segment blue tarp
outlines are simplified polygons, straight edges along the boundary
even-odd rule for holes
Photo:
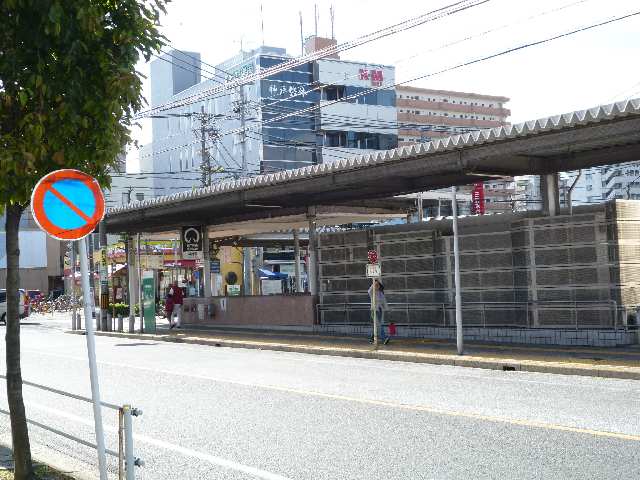
[[[287,273],[273,272],[264,268],[259,268],[258,270],[260,278],[266,278],[275,280],[282,279],[287,279],[288,277]]]

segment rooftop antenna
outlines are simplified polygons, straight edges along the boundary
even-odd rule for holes
[[[260,13],[261,25],[262,43],[263,47],[265,45],[264,36],[264,24],[263,9],[263,5],[261,2],[260,7]]]
[[[333,40],[335,39],[334,30],[334,22],[335,10],[333,4],[330,7],[330,13],[331,33],[331,39]]]
[[[300,30],[301,50],[301,55],[304,55],[304,44],[303,29],[302,16],[302,12],[300,11],[299,12],[300,26]]]
[[[314,11],[315,29],[315,35],[317,38],[318,34],[318,13],[317,4],[314,4]]]

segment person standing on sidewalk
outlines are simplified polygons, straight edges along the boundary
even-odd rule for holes
[[[173,310],[170,319],[170,329],[175,327],[180,328],[181,324],[181,320],[183,303],[183,293],[181,288],[176,284],[172,286],[169,292],[173,299]],[[174,323],[173,321],[174,314],[176,316],[176,320]]]
[[[373,300],[373,295],[376,295],[375,299],[376,313],[375,317],[378,325],[378,330],[379,340],[384,344],[389,344],[389,337],[385,335],[384,328],[384,312],[389,308],[385,297],[383,285],[377,278],[369,289],[368,292],[370,300]],[[371,341],[373,341],[372,337]]]
[[[165,315],[168,320],[170,325],[171,325],[173,311],[174,307],[174,302],[172,293],[168,293],[166,298],[165,301]]]

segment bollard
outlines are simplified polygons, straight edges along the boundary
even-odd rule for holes
[[[82,317],[80,313],[76,313],[76,328],[77,330],[81,330],[82,328]]]
[[[142,459],[133,457],[134,455],[132,421],[132,416],[142,416],[142,410],[133,408],[129,405],[124,405],[121,410],[122,411],[124,427],[124,450],[125,464],[126,480],[135,480],[135,467],[140,467],[144,466],[144,462]]]
[[[110,312],[107,312],[106,318],[105,331],[111,331],[113,330],[112,325],[113,320],[112,315]]]
[[[118,316],[117,329],[118,332],[123,332],[123,318],[122,314],[119,314]]]
[[[133,443],[132,422],[131,409],[130,405],[124,405],[122,409],[124,421],[125,451],[125,464],[126,480],[134,480],[135,476],[134,469],[135,463],[133,451]]]
[[[135,317],[130,315],[129,318],[129,322],[128,333],[135,333]]]

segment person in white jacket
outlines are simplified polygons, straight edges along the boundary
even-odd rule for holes
[[[389,344],[389,337],[385,335],[384,326],[384,312],[389,308],[385,297],[383,285],[377,278],[369,289],[368,293],[371,301],[373,298],[373,289],[375,288],[376,295],[375,300],[376,314],[376,318],[378,326],[378,336],[380,341],[384,344]],[[371,341],[373,341],[372,337]]]

